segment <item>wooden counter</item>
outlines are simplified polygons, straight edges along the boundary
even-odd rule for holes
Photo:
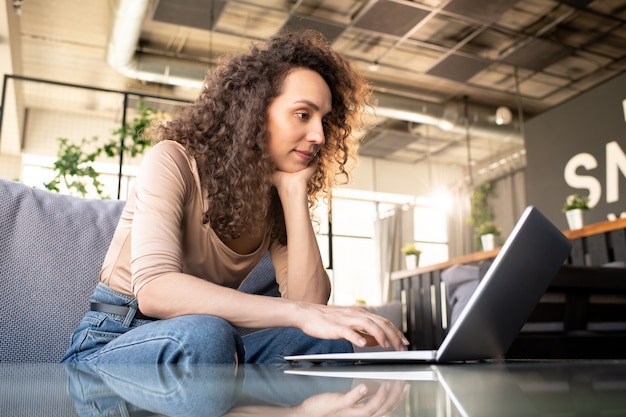
[[[403,329],[411,343],[411,348],[422,349],[436,349],[443,339],[447,331],[449,315],[446,299],[446,290],[441,279],[441,273],[451,266],[460,264],[477,265],[483,272],[499,253],[500,247],[490,251],[483,251],[457,257],[441,263],[416,268],[411,270],[398,271],[391,273],[391,299],[403,301]],[[573,248],[564,266],[574,268],[596,270],[602,266],[614,265],[623,266],[626,262],[626,219],[622,218],[612,221],[605,221],[589,225],[577,230],[569,230],[562,232],[571,240]],[[567,276],[560,275],[559,279],[567,281]],[[621,278],[622,271],[615,271]]]
[[[477,252],[450,259],[447,261],[422,267],[420,267],[410,270],[394,271],[390,276],[392,281],[406,278],[438,270],[443,270],[454,265],[461,264],[470,264],[495,258],[501,248],[496,248],[490,251],[485,251]]]
[[[574,265],[582,265],[595,266],[604,264],[609,262],[622,261],[626,262],[626,217],[610,221],[605,221],[585,226],[580,229],[563,231],[563,234],[569,238],[574,246],[571,257],[566,263]],[[391,274],[391,280],[397,280],[437,270],[443,270],[456,264],[471,264],[495,258],[501,248],[495,248],[494,250],[477,252],[453,258],[447,261],[410,270],[396,271]],[[591,256],[591,259],[586,259],[586,256]],[[576,251],[582,252],[577,255]],[[605,252],[602,254],[598,251]]]
[[[597,234],[609,232],[620,229],[626,229],[626,218],[620,218],[610,221],[605,221],[587,225],[580,229],[574,230],[567,230],[563,232],[568,238],[573,240],[578,238],[585,237]]]
[[[626,262],[626,218],[621,218],[611,221],[605,221],[585,226],[581,229],[564,231],[564,233],[572,242],[573,246],[572,251],[567,263],[576,266],[600,266],[616,262]]]

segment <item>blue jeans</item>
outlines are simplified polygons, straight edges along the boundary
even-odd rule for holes
[[[222,416],[233,407],[251,407],[264,412],[257,415],[273,415],[272,409],[284,410],[288,407],[293,407],[318,394],[348,392],[352,387],[352,378],[333,378],[310,376],[288,375],[273,365],[183,365],[69,364],[65,366],[68,377],[68,390],[80,417],[96,417],[126,415],[145,415],[147,411],[159,415],[193,417]]]
[[[164,320],[145,320],[133,318],[138,304],[134,297],[118,293],[100,282],[89,301],[132,307],[127,316],[91,311],[87,312],[72,336],[70,347],[60,362],[67,363],[77,363],[84,362],[98,364],[133,363],[154,364],[187,364],[288,363],[282,358],[287,355],[321,353],[352,352],[352,344],[344,340],[325,340],[312,337],[295,328],[269,328],[241,336],[237,329],[224,319],[208,315],[186,315]]]
[[[243,384],[244,372],[239,372],[246,366],[226,365],[145,365],[113,364],[97,365],[80,363],[82,364],[66,364],[65,368],[68,376],[68,388],[70,396],[74,403],[78,416],[89,417],[146,415],[161,414],[169,416],[223,416],[235,403],[241,394]]]

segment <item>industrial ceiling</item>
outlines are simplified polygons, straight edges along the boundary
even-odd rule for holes
[[[16,14],[20,31],[9,33],[15,71],[20,75],[48,80],[192,99],[197,95],[197,84],[223,53],[246,50],[251,42],[262,41],[285,27],[293,29],[312,28],[322,31],[337,49],[353,61],[371,82],[377,99],[376,114],[379,126],[364,135],[361,154],[414,165],[425,161],[462,166],[484,167],[523,153],[523,122],[625,71],[626,67],[626,0],[257,0],[54,0],[6,1],[7,12]],[[54,105],[31,101],[32,106]]]

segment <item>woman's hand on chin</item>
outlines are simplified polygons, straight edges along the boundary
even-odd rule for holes
[[[303,187],[306,193],[306,188],[309,181],[317,169],[317,158],[308,165],[308,166],[300,170],[291,172],[276,170],[273,175],[273,184],[279,192],[286,191],[290,191],[294,190],[294,187]]]

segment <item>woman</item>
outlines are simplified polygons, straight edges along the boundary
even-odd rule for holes
[[[309,214],[320,192],[329,191],[337,177],[350,177],[346,166],[357,149],[351,134],[369,97],[367,85],[346,60],[332,50],[318,33],[278,34],[263,47],[253,46],[247,54],[234,56],[207,75],[200,97],[171,121],[156,127],[157,143],[146,156],[105,259],[89,311],[73,335],[72,343],[62,362],[133,363],[246,363],[281,362],[286,354],[351,351],[351,343],[361,346],[379,345],[402,351],[408,343],[400,331],[387,320],[357,308],[327,306],[331,285],[322,263]],[[269,249],[281,297],[270,297],[248,294],[235,290]],[[233,326],[268,329],[242,337]]]

